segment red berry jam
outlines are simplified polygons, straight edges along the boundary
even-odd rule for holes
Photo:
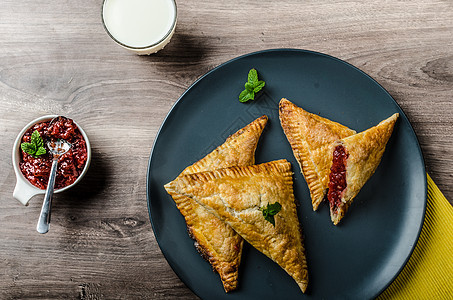
[[[57,173],[55,181],[55,189],[59,189],[67,186],[71,184],[79,177],[83,170],[87,161],[87,150],[86,143],[80,131],[73,120],[65,118],[59,118],[50,125],[50,121],[38,123],[33,126],[26,131],[21,140],[22,143],[30,143],[32,133],[36,130],[39,132],[41,137],[44,142],[45,154],[35,157],[26,153],[21,149],[20,170],[30,183],[41,189],[46,189],[49,178],[52,162],[52,156],[45,142],[51,138],[60,139],[64,139],[73,145],[71,149],[59,158]]]
[[[330,204],[331,209],[335,210],[341,203],[342,194],[345,189],[347,185],[346,180],[346,161],[348,157],[345,148],[341,145],[335,147],[333,154],[333,160],[329,177],[329,188],[327,197]]]

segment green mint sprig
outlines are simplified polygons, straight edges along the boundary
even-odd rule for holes
[[[258,80],[258,75],[256,70],[252,68],[249,72],[248,76],[248,80],[245,84],[245,90],[240,93],[239,97],[239,101],[242,102],[246,102],[249,100],[254,100],[255,94],[261,90],[265,85],[265,82],[261,80]]]
[[[272,224],[275,228],[275,221],[274,216],[280,211],[282,207],[280,203],[278,202],[276,202],[272,204],[268,204],[267,207],[263,207],[258,209],[261,210],[265,219],[266,220]]]
[[[38,131],[36,129],[32,134],[31,136],[30,143],[21,143],[21,149],[26,153],[31,155],[36,158],[38,156],[46,153],[46,149],[44,147],[43,141]]]

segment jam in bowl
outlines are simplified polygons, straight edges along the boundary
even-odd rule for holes
[[[38,194],[44,194],[49,178],[52,161],[52,155],[47,147],[47,141],[59,139],[63,139],[70,143],[71,147],[69,151],[62,155],[59,159],[55,185],[55,193],[61,192],[75,185],[85,174],[88,168],[91,158],[91,150],[89,141],[83,129],[79,126],[71,119],[62,117],[53,119],[58,116],[44,116],[29,123],[19,134],[15,142],[13,149],[13,164],[16,175],[17,181],[13,196],[23,204],[27,205],[31,197]]]

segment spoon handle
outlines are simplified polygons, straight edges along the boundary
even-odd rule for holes
[[[48,183],[43,203],[40,215],[37,226],[37,231],[42,234],[47,233],[49,229],[50,219],[50,214],[51,202],[53,194],[55,182],[56,172],[57,171],[58,159],[53,159],[52,165]]]

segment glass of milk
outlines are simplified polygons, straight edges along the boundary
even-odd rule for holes
[[[177,17],[177,10],[175,0],[103,0],[102,17],[105,29],[112,39],[121,46],[140,55],[151,54],[161,50],[170,40],[175,30]]]

